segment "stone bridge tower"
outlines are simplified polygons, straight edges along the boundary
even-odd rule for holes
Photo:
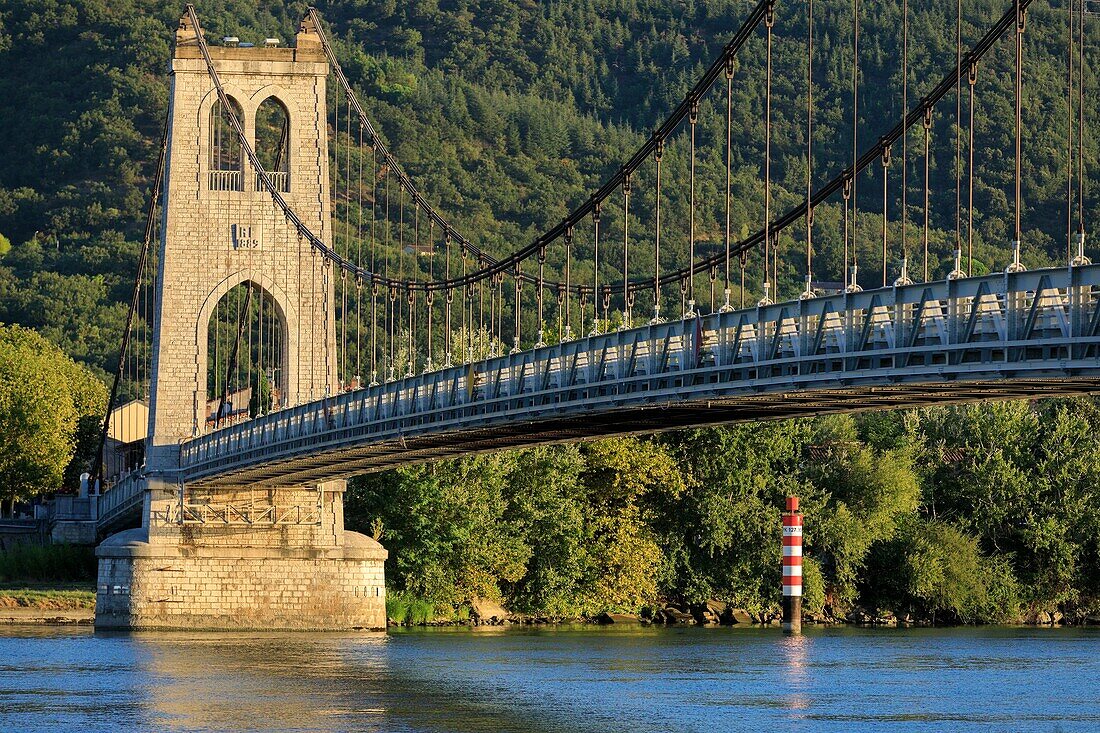
[[[272,313],[276,409],[321,398],[335,385],[334,298],[322,259],[290,228],[259,181],[228,124],[187,14],[180,20],[171,67],[170,118],[163,201],[154,337],[143,527],[109,536],[96,551],[100,559],[96,626],[138,628],[385,628],[383,549],[375,540],[343,529],[343,482],[263,489],[246,486],[212,489],[184,486],[179,479],[180,443],[210,429],[210,321],[229,292],[243,284],[259,294]],[[209,53],[245,135],[287,203],[319,238],[331,242],[326,84],[329,67],[317,32],[307,16],[300,26],[294,47],[210,46]],[[259,116],[273,106],[282,119],[277,152],[264,161]]]

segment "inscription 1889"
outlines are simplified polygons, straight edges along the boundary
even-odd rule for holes
[[[233,245],[235,249],[246,249],[259,248],[262,242],[258,231],[254,234],[254,228],[249,225],[233,224],[231,230]]]

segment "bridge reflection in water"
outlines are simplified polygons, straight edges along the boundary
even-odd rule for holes
[[[184,479],[188,485],[288,485],[345,476],[453,455],[614,434],[652,432],[689,426],[892,407],[1089,392],[1100,389],[1100,266],[1090,265],[968,278],[819,297],[617,331],[394,381],[283,410],[188,441],[181,446]]]

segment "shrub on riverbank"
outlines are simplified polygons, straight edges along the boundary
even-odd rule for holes
[[[413,625],[424,624],[435,620],[435,607],[433,603],[406,593],[398,592],[388,592],[386,598],[386,613],[389,620],[399,625]]]
[[[888,609],[899,616],[944,623],[987,623],[1011,621],[1019,617],[1018,585],[1006,558],[989,558],[980,551],[977,538],[965,535],[951,524],[909,516],[901,523],[895,535],[870,554],[860,596],[877,608]]]

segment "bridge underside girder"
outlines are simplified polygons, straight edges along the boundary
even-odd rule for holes
[[[227,475],[201,479],[188,483],[194,486],[242,485],[273,486],[295,486],[307,481],[330,480],[458,456],[493,452],[506,449],[598,439],[615,435],[651,434],[673,430],[763,420],[777,420],[817,415],[996,400],[1027,399],[1100,393],[1100,379],[1060,379],[1005,382],[956,382],[770,393],[758,396],[674,404],[667,403],[557,418],[553,417],[445,433],[413,436],[298,457],[290,461],[278,460]]]

